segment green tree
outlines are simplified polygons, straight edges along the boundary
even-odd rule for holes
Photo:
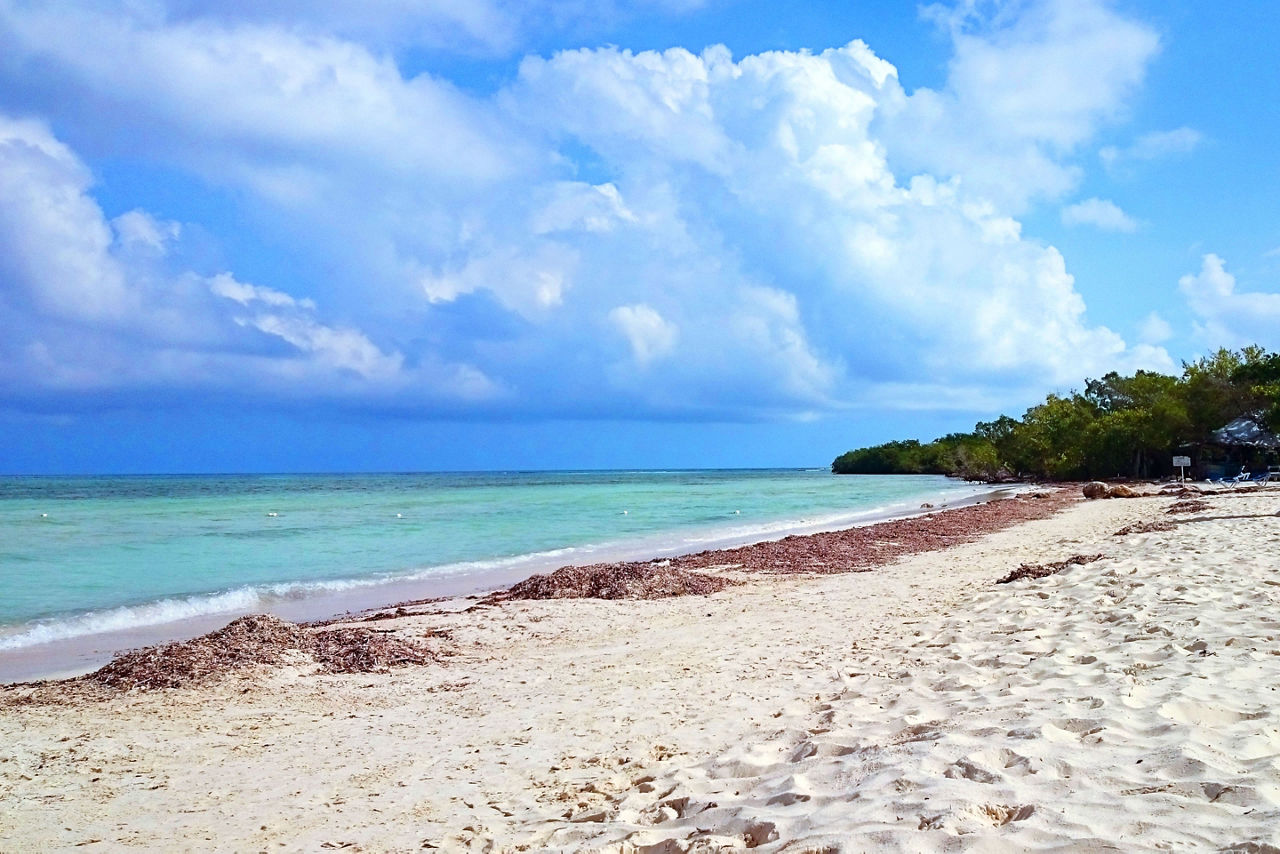
[[[1025,472],[1038,477],[1061,480],[1085,477],[1088,468],[1086,450],[1083,439],[1097,417],[1097,408],[1081,395],[1073,394],[1069,398],[1050,394],[1045,402],[1028,410],[1022,420],[1021,438],[1023,443],[1022,452],[1025,456]]]
[[[922,470],[920,458],[921,454],[921,444],[916,440],[902,440],[850,451],[836,458],[832,465],[833,472],[840,474],[910,474],[929,473]]]
[[[1264,351],[1258,351],[1253,358],[1247,360],[1233,371],[1232,380],[1238,385],[1247,389],[1252,402],[1254,411],[1261,411],[1263,424],[1273,431],[1280,431],[1280,353],[1271,354]]]
[[[1007,415],[1002,415],[992,422],[979,422],[975,427],[975,435],[988,443],[993,449],[999,465],[1017,476],[1030,471],[1030,459],[1021,422]]]
[[[1193,442],[1205,442],[1210,440],[1213,432],[1236,418],[1256,411],[1260,405],[1258,397],[1244,375],[1254,370],[1254,366],[1265,361],[1267,352],[1257,347],[1247,347],[1240,351],[1221,348],[1214,353],[1190,363],[1184,362],[1179,394],[1183,400],[1188,419],[1187,440]]]
[[[1113,372],[1086,382],[1084,393],[1048,396],[1043,403],[1028,409],[1021,420],[1003,415],[993,421],[977,423],[973,433],[951,433],[925,445],[911,439],[850,451],[835,460],[832,471],[872,473],[937,473],[995,480],[1011,474],[1056,480],[1121,475],[1148,477],[1171,473],[1171,456],[1186,446],[1210,442],[1213,432],[1243,414],[1260,414],[1269,429],[1280,431],[1280,355],[1252,345],[1237,351],[1224,348],[1183,366],[1180,378],[1142,370],[1129,377]]]
[[[1085,475],[1093,477],[1120,474],[1142,477],[1168,473],[1171,464],[1164,459],[1170,451],[1184,442],[1190,423],[1177,378],[1152,372],[1138,371],[1133,377],[1123,377],[1112,371],[1101,379],[1088,381],[1084,397],[1095,409],[1096,417],[1081,438],[1085,446]]]

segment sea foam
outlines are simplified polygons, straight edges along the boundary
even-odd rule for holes
[[[228,616],[267,610],[280,602],[300,600],[316,596],[401,583],[481,574],[506,569],[515,570],[530,564],[549,564],[590,549],[562,548],[500,559],[464,562],[421,569],[403,574],[299,583],[283,583],[242,587],[213,593],[167,598],[151,602],[92,611],[74,615],[45,618],[16,626],[0,628],[0,650],[10,650],[79,637],[151,627],[202,617],[224,614]]]

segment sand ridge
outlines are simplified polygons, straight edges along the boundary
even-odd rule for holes
[[[1210,497],[1206,512],[1169,517],[1167,497],[1092,502],[940,552],[919,553],[867,574],[759,578],[709,597],[620,602],[522,601],[466,613],[450,609],[378,623],[408,634],[448,631],[459,653],[447,662],[382,674],[308,675],[298,666],[228,678],[210,686],[59,706],[24,703],[21,689],[7,689],[0,709],[0,849],[189,847],[220,850],[721,850],[1051,850],[1083,846],[1114,850],[1280,845],[1280,738],[1269,686],[1280,683],[1279,637],[1280,491]],[[1014,567],[1095,553],[1106,558],[1045,578],[994,585]],[[1173,520],[1172,530],[1114,536],[1123,527]]]

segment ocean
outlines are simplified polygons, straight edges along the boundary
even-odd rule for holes
[[[972,497],[991,488],[932,476],[835,476],[824,470],[726,470],[185,476],[1,477],[0,489],[0,651],[16,651],[56,641],[149,628],[162,637],[165,625],[198,617],[265,611],[320,618],[350,602],[374,603],[476,591],[568,564],[668,555],[835,527]]]

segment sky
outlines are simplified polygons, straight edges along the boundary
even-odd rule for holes
[[[1028,406],[1110,371],[1170,371],[1221,346],[1280,348],[1280,87],[1278,22],[1270,2],[967,0],[918,5],[880,0],[782,4],[751,0],[404,0],[238,0],[0,0],[0,473],[79,473],[823,466],[847,448],[905,437],[927,440]]]

